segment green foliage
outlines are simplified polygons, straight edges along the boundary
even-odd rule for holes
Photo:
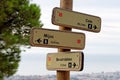
[[[18,66],[18,62],[20,61],[20,55],[19,55],[21,51],[20,52],[19,47],[15,46],[11,46],[13,47],[9,47],[7,48],[2,50],[2,53],[0,53],[0,66],[1,64],[0,69],[0,77],[2,75],[3,76],[7,76],[7,77],[14,74],[17,70]]]
[[[18,66],[20,59],[20,51],[21,53],[20,47],[21,45],[28,46],[29,46],[29,39],[30,29],[33,27],[42,27],[41,21],[39,20],[41,15],[39,6],[38,6],[35,4],[31,4],[30,5],[29,0],[0,0],[0,80],[4,77],[8,77],[12,75],[16,72],[19,65]]]

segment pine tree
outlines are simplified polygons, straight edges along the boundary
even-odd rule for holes
[[[39,21],[41,14],[40,7],[35,4],[30,4],[30,1],[28,0],[0,0],[0,80],[4,79],[2,78],[4,77],[8,77],[16,73],[16,72],[18,68],[21,57],[20,56],[21,51],[20,46],[31,46],[29,45],[29,41],[30,29],[33,27],[42,27],[42,24],[40,20]]]

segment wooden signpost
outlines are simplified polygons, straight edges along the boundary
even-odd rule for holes
[[[57,80],[70,80],[70,71],[80,71],[83,69],[84,57],[82,52],[71,52],[71,49],[76,49],[80,50],[84,49],[85,45],[85,35],[86,34],[82,33],[71,32],[72,28],[94,32],[100,32],[101,28],[101,18],[96,16],[85,14],[77,12],[72,11],[73,4],[73,0],[60,0],[60,8],[54,8],[53,10],[52,19],[52,23],[56,25],[59,25],[59,30],[44,29],[40,28],[33,28],[31,31],[30,40],[30,44],[33,46],[39,47],[43,47],[58,48],[58,52],[56,53],[50,53],[47,55],[47,59],[46,64],[48,70],[56,70],[57,74]]]
[[[57,80],[70,80],[70,71],[59,71],[58,69],[57,74]],[[60,0],[60,8],[67,9],[68,10],[72,10],[73,4],[73,0]],[[64,26],[61,26],[60,25],[59,30],[63,30],[70,31],[73,29],[71,28],[69,28]],[[70,49],[60,49],[59,47],[58,52],[63,52],[70,51]]]

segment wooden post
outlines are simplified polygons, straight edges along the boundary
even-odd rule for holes
[[[70,80],[70,71],[57,71],[57,80]],[[73,0],[60,0],[60,8],[71,10],[72,10],[73,4]],[[70,31],[73,29],[69,28],[68,28],[64,26],[60,26],[59,29],[59,30],[63,30]],[[70,49],[58,49],[58,52],[63,52],[70,51]]]

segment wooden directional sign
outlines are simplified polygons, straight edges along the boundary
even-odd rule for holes
[[[101,18],[96,16],[85,14],[77,12],[74,12],[72,11],[59,8],[54,8],[53,10],[52,19],[52,23],[56,25],[65,26],[67,27],[80,29],[94,32],[100,32],[101,28]]]
[[[47,54],[47,60],[46,65],[48,70],[57,70],[72,71],[79,71],[83,70],[83,65],[84,57],[82,52],[64,52],[60,53],[60,51],[57,55],[57,53],[51,53]]]
[[[41,47],[39,46],[44,47],[59,48],[74,49],[84,49],[85,45],[85,34],[81,33],[70,32],[55,30],[46,29],[38,28],[34,28],[31,30],[30,41],[31,45],[34,46]]]

